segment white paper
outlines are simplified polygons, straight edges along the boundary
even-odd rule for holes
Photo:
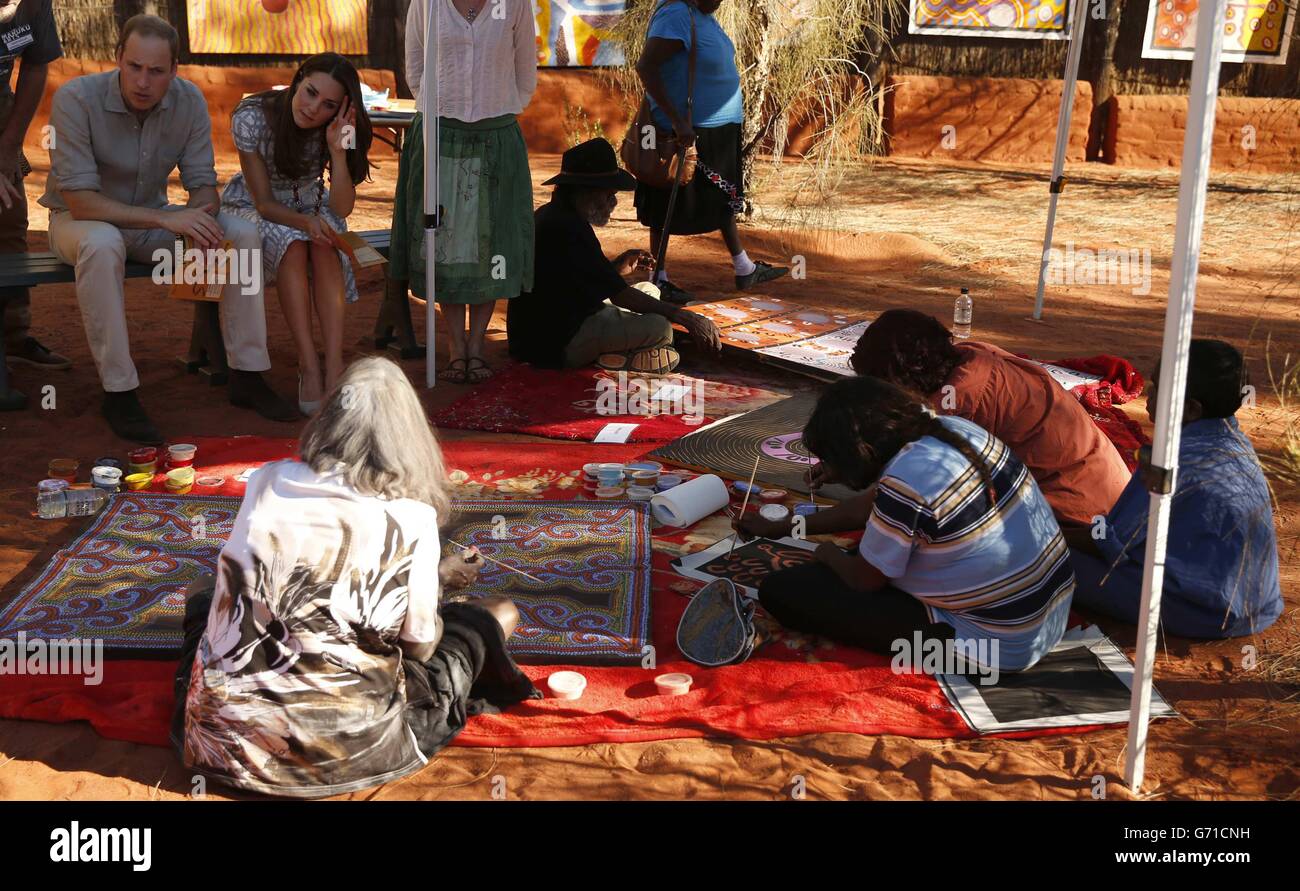
[[[603,427],[593,440],[594,443],[625,443],[639,424],[633,423],[610,423]]]

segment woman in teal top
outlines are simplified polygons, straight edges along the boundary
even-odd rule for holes
[[[657,127],[671,129],[682,142],[696,145],[700,160],[692,182],[679,188],[669,233],[687,235],[720,231],[734,262],[736,288],[741,291],[784,275],[789,269],[751,260],[743,248],[734,216],[744,209],[741,157],[743,101],[733,42],[713,16],[723,0],[661,0],[653,15],[637,71],[648,96]],[[666,220],[670,191],[639,184],[634,197],[639,221],[650,228],[650,252],[657,254]],[[655,272],[663,300],[686,303],[693,297],[669,281],[665,267]],[[691,120],[687,122],[688,66],[692,41],[696,48],[694,96]]]

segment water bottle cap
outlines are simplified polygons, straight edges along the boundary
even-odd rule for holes
[[[961,287],[961,293],[963,294],[967,294],[969,293],[969,289],[965,287]]]

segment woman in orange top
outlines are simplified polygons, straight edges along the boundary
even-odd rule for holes
[[[888,310],[867,328],[852,355],[852,365],[859,374],[876,376],[923,394],[938,412],[966,417],[1006,443],[1028,468],[1062,525],[1083,526],[1108,513],[1132,476],[1117,449],[1090,418],[1085,409],[1040,366],[991,345],[975,341],[954,344],[951,333],[934,317],[912,310]]]

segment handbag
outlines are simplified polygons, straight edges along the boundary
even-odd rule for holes
[[[694,144],[687,147],[683,156],[678,139],[672,131],[659,128],[652,117],[649,94],[644,94],[637,115],[624,136],[620,149],[620,157],[627,170],[641,183],[651,188],[664,189],[671,187],[674,181],[681,185],[689,183],[694,176],[698,159],[698,150]],[[688,54],[688,78],[686,108],[686,122],[693,125],[693,99],[697,46],[695,19],[691,15],[691,44]],[[647,25],[647,36],[654,16]],[[652,137],[648,147],[646,137]]]
[[[752,653],[758,641],[753,619],[756,604],[741,595],[732,581],[725,578],[718,578],[706,585],[695,594],[680,620],[676,637],[678,648],[688,660],[707,668],[744,662]]]

